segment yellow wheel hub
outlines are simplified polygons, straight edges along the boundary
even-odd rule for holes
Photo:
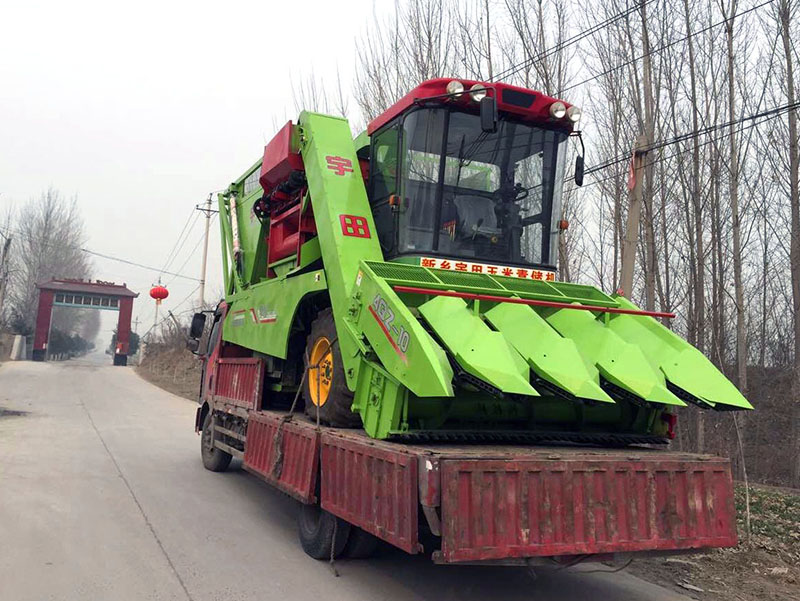
[[[317,339],[312,348],[308,373],[310,397],[313,403],[318,406],[323,406],[328,399],[331,387],[334,367],[333,354],[330,341],[324,336]]]

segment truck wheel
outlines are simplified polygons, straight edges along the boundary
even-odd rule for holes
[[[343,551],[343,556],[348,558],[357,559],[365,559],[371,557],[376,553],[380,539],[358,527],[352,526],[349,537]]]
[[[305,413],[311,420],[316,420],[318,408],[320,422],[335,427],[360,427],[361,417],[351,411],[353,396],[347,387],[339,346],[336,342],[337,336],[332,312],[330,308],[321,311],[313,323],[307,341],[307,352],[309,360],[309,366],[304,387]]]
[[[201,438],[201,454],[204,467],[210,471],[219,472],[225,471],[229,465],[232,459],[231,454],[214,447],[213,444],[213,411],[209,411],[206,415],[203,424]]]
[[[341,554],[347,542],[351,527],[349,523],[322,509],[317,504],[311,505],[303,504],[298,517],[298,528],[300,541],[303,549],[308,555],[315,559],[330,559],[332,545],[334,558]]]

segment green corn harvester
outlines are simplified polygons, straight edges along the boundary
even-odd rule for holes
[[[255,356],[265,361],[261,409],[289,409],[300,386],[307,415],[331,426],[363,427],[371,437],[401,439],[572,441],[617,444],[664,441],[674,435],[674,409],[692,403],[702,409],[752,409],[747,400],[699,351],[624,298],[607,295],[595,287],[555,281],[561,195],[568,139],[581,112],[575,107],[532,91],[503,84],[437,79],[421,84],[371,123],[353,142],[347,120],[309,112],[283,127],[265,149],[264,156],[219,196],[226,297],[220,309],[223,317],[223,356]]]

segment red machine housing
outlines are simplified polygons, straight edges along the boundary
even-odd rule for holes
[[[304,174],[304,164],[293,139],[294,125],[289,120],[265,147],[259,181],[264,192],[264,199],[268,201],[270,221],[267,242],[269,266],[294,255],[300,261],[301,248],[304,243],[316,235],[316,227],[311,206],[303,207],[302,200],[306,189],[303,178],[298,174]]]
[[[281,128],[265,148],[259,181],[265,195],[271,194],[276,187],[287,180],[293,171],[304,171],[304,165],[298,149],[292,147],[293,124],[290,120]]]

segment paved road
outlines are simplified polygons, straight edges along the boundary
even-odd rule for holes
[[[553,600],[676,601],[684,598],[623,573],[609,574],[540,570],[535,581],[521,568],[436,567],[427,559],[388,550],[372,561],[338,561],[338,579],[325,563],[312,560],[300,550],[295,531],[296,503],[238,469],[220,475],[203,470],[199,456],[199,441],[192,429],[195,404],[145,383],[132,369],[73,362],[63,363],[8,363],[0,366],[0,601],[78,600],[83,601],[194,600],[246,601],[271,599],[372,601],[413,599],[419,601]],[[2,409],[26,412],[15,416]]]

